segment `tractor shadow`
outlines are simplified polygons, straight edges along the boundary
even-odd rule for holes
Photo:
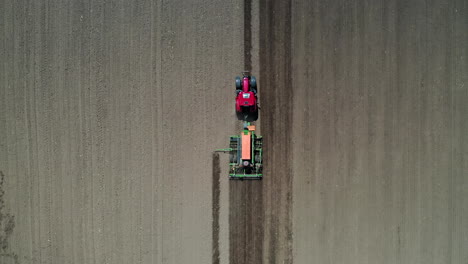
[[[251,113],[236,113],[236,116],[239,121],[249,122],[253,122],[258,120],[259,115],[258,110],[257,112]]]

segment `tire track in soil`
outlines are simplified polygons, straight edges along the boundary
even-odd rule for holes
[[[229,261],[231,264],[244,263],[262,263],[263,247],[263,201],[262,197],[263,189],[263,185],[262,181],[229,181],[229,201],[230,205],[229,212]],[[252,70],[252,58],[251,53],[252,47],[251,8],[252,4],[251,0],[244,0],[244,70]]]
[[[212,225],[212,244],[213,242],[212,250],[212,264],[220,264],[219,236],[219,231],[220,226],[219,222],[220,208],[220,172],[221,174],[220,165],[220,159],[219,154],[213,152],[212,159],[212,216],[213,220]]]
[[[252,70],[252,58],[251,54],[252,50],[252,22],[251,20],[252,16],[251,11],[252,13],[252,0],[244,0],[244,68],[249,71]]]
[[[270,1],[262,0],[260,4],[260,10],[267,10],[260,14],[260,80],[262,80],[262,100],[269,103],[264,104],[262,115],[261,126],[264,134],[265,160],[265,171],[263,199],[265,216],[264,223],[264,263],[292,263],[292,198],[292,163],[293,159],[291,131],[292,127],[292,115],[293,95],[291,75],[291,1],[284,1],[276,0]]]
[[[271,1],[261,0],[259,9],[265,11],[260,13],[260,73],[262,102],[268,102],[263,105],[261,123],[264,139],[265,156],[264,161],[265,167],[264,172],[265,176],[263,180],[264,188],[263,194],[264,218],[264,252],[263,263],[293,263],[292,246],[292,165],[293,158],[292,147],[292,116],[293,94],[291,74],[292,67],[291,62],[291,1],[275,0]]]
[[[260,94],[263,102],[267,102],[261,110],[260,125],[264,134],[265,164],[263,181],[230,181],[230,211],[229,215],[230,235],[230,264],[245,263],[292,263],[292,175],[291,129],[292,115],[291,107],[292,103],[291,74],[291,2],[278,0],[270,1],[262,0],[260,4],[260,23]],[[249,70],[251,66],[251,17],[250,10],[251,2],[246,0],[244,8],[245,12],[244,23],[244,46],[245,70]]]
[[[5,211],[5,202],[4,197],[5,193],[4,186],[5,178],[5,174],[0,170],[0,263],[7,263],[18,264],[19,260],[17,254],[11,253],[9,249],[10,247],[8,241],[12,233],[15,226],[14,216],[9,213]]]

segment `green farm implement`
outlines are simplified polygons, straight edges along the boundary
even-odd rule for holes
[[[229,148],[215,150],[221,152],[229,153],[229,179],[262,179],[262,171],[263,167],[262,162],[263,156],[262,137],[255,133],[255,127],[248,122],[245,122],[243,130],[240,135],[230,136],[230,144]]]

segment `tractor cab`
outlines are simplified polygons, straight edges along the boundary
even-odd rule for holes
[[[243,72],[243,77],[236,77],[235,81],[236,87],[236,100],[235,104],[236,114],[239,120],[251,122],[258,120],[258,111],[257,88],[256,79],[254,76],[250,76],[247,72]]]

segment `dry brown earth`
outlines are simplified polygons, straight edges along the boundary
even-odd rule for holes
[[[468,156],[468,6],[466,1],[293,1],[292,16],[292,45],[293,137],[293,255],[296,263],[468,263]]]
[[[235,121],[231,106],[234,94],[231,89],[233,76],[243,68],[243,46],[242,1],[166,1],[19,1],[1,0],[0,8],[0,169],[5,175],[5,209],[14,216],[15,226],[0,262],[13,261],[9,254],[16,254],[19,263],[113,263],[209,263],[211,259],[211,151],[218,147],[224,147],[228,135],[234,131]]]
[[[346,1],[264,0],[251,2],[252,16],[244,16],[244,1],[148,1],[66,1],[0,0],[0,172],[0,264],[53,263],[209,263],[219,258],[220,263],[468,263],[468,43],[468,6],[465,0],[369,1]],[[213,185],[213,149],[226,146],[228,137],[241,127],[234,118],[232,80],[246,66],[256,70],[260,85],[261,117],[258,124],[265,139],[265,180],[226,182],[226,157],[220,157],[221,182]],[[246,40],[244,18],[252,22],[250,44]]]

